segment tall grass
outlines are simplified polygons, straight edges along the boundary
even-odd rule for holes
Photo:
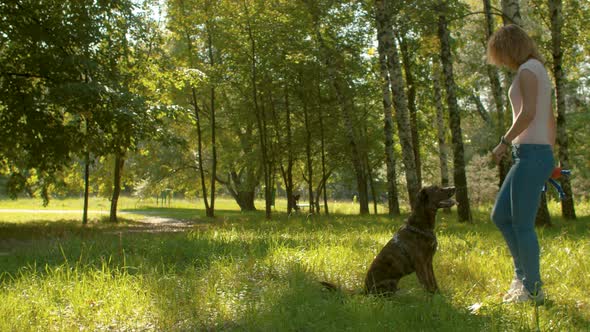
[[[590,331],[590,304],[587,291],[590,287],[590,231],[587,205],[577,210],[582,217],[573,223],[554,218],[554,227],[539,231],[542,254],[542,275],[550,301],[536,315],[533,305],[501,305],[502,293],[508,286],[512,277],[509,254],[499,233],[488,220],[486,209],[475,212],[475,225],[457,224],[454,214],[440,214],[437,229],[439,249],[434,262],[441,293],[431,296],[423,291],[414,275],[402,279],[399,293],[389,298],[325,292],[317,282],[325,279],[351,291],[360,290],[368,263],[403,222],[403,218],[391,219],[383,215],[362,217],[340,213],[327,218],[302,214],[290,216],[278,211],[274,220],[266,221],[262,212],[242,214],[236,211],[221,211],[215,221],[202,218],[202,211],[187,207],[164,209],[141,206],[127,210],[138,218],[160,215],[193,221],[192,229],[182,232],[139,232],[129,224],[113,225],[97,222],[82,228],[76,218],[53,221],[35,220],[0,223],[0,331],[57,330],[156,330],[175,331],[198,330],[281,331],[459,331]]]

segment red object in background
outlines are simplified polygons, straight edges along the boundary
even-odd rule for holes
[[[561,174],[562,168],[560,167],[555,167],[551,175],[551,178],[554,179],[559,179],[561,177],[562,173]]]

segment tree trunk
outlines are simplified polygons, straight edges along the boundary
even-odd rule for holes
[[[265,215],[266,219],[271,219],[271,179],[269,165],[269,160],[267,154],[267,143],[265,119],[265,114],[261,110],[258,102],[257,79],[256,52],[257,52],[255,40],[250,22],[249,13],[249,9],[246,2],[243,3],[247,18],[247,31],[250,44],[251,74],[252,93],[254,106],[254,110],[256,117],[260,143],[261,155],[261,160],[263,167],[264,181],[265,185],[264,189],[265,195]]]
[[[242,171],[239,174],[233,170],[229,172],[228,180],[223,180],[216,176],[216,181],[224,185],[236,202],[240,207],[241,211],[255,211],[256,209],[254,204],[255,196],[255,190],[258,181],[253,179],[253,173],[247,169],[246,172],[246,178],[244,182],[241,178]]]
[[[523,26],[523,21],[520,12],[519,0],[502,0],[501,3],[503,15],[503,25],[514,24],[521,26]],[[546,200],[543,196],[537,213],[536,220],[536,224],[542,225],[545,224],[550,223],[550,217],[547,206]],[[508,88],[511,84],[510,74],[509,76],[507,73],[505,83],[506,81],[506,86],[505,91],[508,91]],[[506,161],[506,172],[509,168],[507,164],[508,164],[508,158],[504,158]],[[506,109],[509,109],[510,105],[508,103]],[[506,174],[501,174],[504,178]]]
[[[373,174],[368,158],[367,158],[366,162],[368,171],[369,182],[371,193],[373,199],[373,203],[374,213],[376,216],[378,214],[377,195],[377,194],[374,181]]]
[[[215,95],[215,88],[213,85],[210,90],[210,118],[211,140],[211,152],[212,156],[211,165],[211,179],[210,206],[206,211],[206,215],[211,218],[215,217],[214,216],[215,210],[215,191],[217,164],[216,141],[216,131],[215,129],[216,125],[215,110],[216,112]],[[215,66],[212,43],[212,39],[211,32],[208,26],[208,51],[210,64],[212,68]]]
[[[412,58],[412,53],[408,48],[408,42],[405,35],[400,38],[400,47],[407,88],[408,108],[410,116],[410,123],[412,143],[416,170],[417,182],[421,187],[422,179],[421,166],[420,145],[417,115],[416,100],[416,87],[412,70],[413,61]]]
[[[387,185],[388,191],[387,195],[388,199],[388,210],[390,216],[400,216],[399,200],[396,182],[395,157],[394,153],[393,130],[392,104],[389,73],[387,61],[387,56],[384,47],[383,38],[378,38],[378,48],[380,68],[382,92],[383,96],[384,122],[386,169]],[[383,34],[388,23],[384,16],[385,12],[382,10],[376,12],[376,18],[377,32],[380,37]]]
[[[450,33],[447,26],[447,19],[445,15],[447,8],[442,7],[439,12],[438,27],[438,35],[440,42],[441,59],[443,70],[448,108],[452,135],[453,151],[454,182],[456,189],[456,195],[458,203],[458,214],[460,222],[471,222],[472,220],[468,195],[466,174],[465,169],[464,150],[459,109],[455,92],[456,88],[454,80],[452,57],[450,42]]]
[[[495,66],[487,63],[486,68],[488,77],[490,81],[491,90],[494,102],[496,114],[496,126],[497,136],[499,137],[503,135],[505,131],[504,111],[503,102],[504,104],[503,97],[502,88],[498,71]],[[490,0],[483,0],[486,23],[486,40],[489,40],[494,31],[494,27],[491,9],[492,8]]]
[[[449,185],[448,154],[448,146],[446,142],[446,130],[444,114],[444,108],[442,98],[442,92],[439,78],[440,74],[438,70],[438,66],[434,65],[433,68],[433,76],[432,78],[436,110],[436,121],[439,155],[441,183],[442,187],[448,187]],[[450,208],[445,208],[444,212],[450,212]]]
[[[200,110],[197,104],[196,91],[194,87],[190,89],[192,89],[192,93],[194,112],[196,121],[197,131],[197,138],[198,142],[197,155],[199,167],[199,173],[201,182],[201,186],[205,208],[207,216],[209,216],[210,207],[208,203],[206,183],[204,169],[204,164],[202,154],[203,154],[202,143],[202,136],[200,116]]]
[[[569,156],[567,130],[566,122],[565,83],[565,75],[562,67],[563,59],[563,50],[561,44],[562,36],[561,29],[563,24],[562,7],[562,0],[549,0],[549,8],[551,15],[551,32],[553,65],[553,72],[555,80],[557,108],[557,132],[556,139],[558,147],[558,154],[561,168],[569,169]],[[570,181],[568,177],[561,177],[560,182],[566,195],[564,199],[561,201],[562,215],[565,219],[576,219],[574,203]]]
[[[515,24],[522,27],[523,23],[520,11],[519,0],[501,0],[501,5],[503,14],[502,19],[503,17],[503,24],[506,25],[511,24]]]
[[[343,117],[345,129],[345,134],[348,139],[350,147],[350,155],[356,177],[360,208],[360,214],[369,214],[368,202],[366,170],[363,164],[363,156],[366,152],[364,148],[359,145],[360,141],[356,132],[352,115],[354,113],[353,92],[349,89],[348,84],[341,76],[339,72],[344,65],[344,60],[341,54],[331,49],[324,41],[319,26],[319,20],[317,8],[311,8],[316,4],[310,0],[308,3],[313,17],[314,31],[320,48],[320,52],[327,69],[329,81],[336,94],[337,98]]]
[[[503,94],[500,78],[497,68],[493,65],[487,64],[486,66],[487,74],[489,79],[496,112],[496,135],[499,139],[506,131],[505,116]],[[486,40],[489,40],[494,31],[494,27],[491,9],[492,8],[490,0],[483,0],[484,6],[484,10],[486,21]],[[498,165],[499,187],[501,186],[508,172],[510,165],[507,158],[504,158]]]
[[[255,192],[253,191],[238,191],[236,197],[234,197],[240,208],[242,212],[249,211],[256,211],[255,205],[254,204],[255,196]]]
[[[547,205],[546,193],[544,191],[541,196],[541,200],[540,203],[535,222],[535,226],[538,227],[544,227],[551,226],[551,220]]]
[[[90,154],[87,147],[87,149],[85,154],[84,173],[84,200],[83,215],[82,224],[85,225],[87,224],[88,218],[89,184],[89,174]],[[87,119],[86,122],[87,124]]]
[[[492,127],[492,121],[489,114],[478,95],[474,92],[471,92],[470,98],[475,105],[478,113],[484,122],[491,127]]]
[[[327,181],[332,171],[328,171],[330,172],[324,172],[316,190],[315,200],[316,212],[319,213],[320,209],[320,198],[322,191],[325,193],[325,189]],[[324,195],[324,203],[327,208],[327,199]],[[328,215],[327,210],[326,208],[326,215]]]
[[[323,114],[321,102],[318,108],[318,112],[320,128],[321,157],[321,166],[323,183],[322,188],[323,192],[324,212],[327,217],[329,214],[327,195],[326,186],[327,176],[326,172],[325,151],[325,137],[323,121]],[[321,100],[321,93],[319,83],[318,85],[318,100],[322,101]],[[318,205],[318,214],[320,211]],[[318,196],[320,193],[318,191]],[[318,198],[319,201],[319,195]]]
[[[111,202],[110,215],[109,222],[118,222],[117,216],[117,212],[118,200],[120,195],[121,187],[121,182],[122,172],[124,165],[125,160],[123,152],[119,151],[115,152],[114,173],[114,183],[112,197]]]
[[[206,214],[209,215],[210,208],[208,202],[206,185],[204,171],[204,165],[202,155],[202,135],[200,117],[201,110],[199,108],[197,100],[197,95],[195,87],[191,83],[191,101],[196,122],[197,129],[198,149],[197,153],[198,155],[199,172],[201,183]],[[193,51],[193,47],[190,35],[187,30],[185,34],[186,34],[187,49],[189,60],[189,64],[194,68]]]
[[[293,174],[292,172],[294,160],[293,159],[292,136],[291,119],[291,113],[289,105],[288,91],[287,84],[285,87],[285,107],[286,113],[287,149],[287,165],[286,170],[281,164],[281,169],[287,197],[287,213],[290,215],[294,208],[293,191]]]
[[[388,9],[386,0],[375,0],[375,8],[378,24],[383,29],[378,34],[378,38],[386,55],[391,85],[391,90],[396,111],[396,117],[404,164],[406,177],[407,187],[411,206],[414,208],[417,194],[420,188],[416,169],[414,152],[408,111],[407,100],[398,52],[395,42],[394,34]]]
[[[304,121],[305,129],[306,137],[305,135],[306,155],[307,180],[308,186],[308,198],[310,207],[309,208],[309,213],[312,214],[314,213],[314,207],[313,174],[313,168],[311,150],[311,132],[309,115],[307,102],[306,102],[304,86],[303,80],[300,76],[301,91],[301,95],[303,103]]]

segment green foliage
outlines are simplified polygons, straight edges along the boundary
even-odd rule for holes
[[[136,146],[138,140],[151,134],[153,130],[151,114],[147,112],[146,97],[137,94],[137,80],[148,57],[139,52],[147,52],[149,34],[140,19],[133,12],[135,5],[130,1],[120,1],[116,3],[85,1],[70,3],[55,1],[19,1],[0,4],[2,19],[0,24],[3,46],[0,55],[0,139],[3,143],[0,149],[0,157],[8,163],[6,171],[11,178],[8,184],[12,197],[25,190],[31,195],[38,191],[47,202],[49,188],[56,182],[55,175],[76,156],[87,150],[98,156],[115,151],[127,150]]]
[[[309,130],[313,184],[321,182],[321,137],[325,140],[327,170],[332,172],[327,185],[332,198],[351,198],[356,186],[344,124],[335,93],[330,86],[326,64],[322,62],[315,35],[313,15],[318,15],[319,29],[328,46],[343,56],[339,72],[346,82],[353,108],[352,120],[362,150],[367,153],[379,197],[384,194],[385,175],[381,85],[375,41],[373,1],[231,1],[159,0],[131,1],[20,1],[0,3],[0,172],[6,177],[12,198],[18,195],[70,195],[79,193],[85,152],[91,152],[92,192],[108,196],[112,190],[114,153],[126,156],[122,181],[128,193],[135,192],[140,196],[152,196],[166,187],[195,197],[198,169],[210,172],[212,149],[209,139],[204,140],[202,166],[197,159],[195,101],[201,112],[202,136],[209,138],[212,130],[207,126],[213,102],[215,106],[219,181],[227,184],[219,190],[227,194],[234,188],[250,192],[259,191],[263,173],[256,111],[265,123],[274,182],[282,195],[282,169],[292,159],[295,191],[306,192],[307,161],[306,148]],[[403,41],[414,81],[416,110],[425,185],[439,182],[437,141],[433,126],[435,115],[430,73],[440,51],[434,23],[443,8],[449,17],[467,162],[477,155],[485,155],[497,140],[495,131],[481,120],[471,96],[477,96],[492,119],[496,118],[485,65],[485,27],[481,1],[454,1],[427,1],[389,1],[399,43]],[[588,195],[586,126],[589,97],[588,32],[590,8],[586,1],[564,0],[564,68],[567,75],[567,120],[572,148],[573,186],[576,197]],[[534,36],[550,66],[547,1],[520,2],[527,29]],[[399,180],[404,178],[398,138],[394,139]],[[287,110],[290,115],[290,140],[287,134]],[[403,197],[405,182],[398,180],[399,191]],[[309,111],[309,126],[305,125],[304,108]],[[492,1],[493,7],[500,8],[500,1]],[[497,26],[501,16],[494,15]],[[324,127],[320,128],[320,110]]]

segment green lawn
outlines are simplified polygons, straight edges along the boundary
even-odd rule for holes
[[[102,222],[98,213],[88,227],[81,227],[78,212],[60,214],[0,213],[0,331],[55,330],[145,330],[184,331],[188,330],[295,331],[527,331],[539,328],[543,331],[590,331],[590,262],[590,206],[578,207],[579,221],[566,222],[554,217],[554,227],[539,231],[542,254],[542,273],[550,302],[536,311],[531,305],[501,305],[501,297],[511,280],[510,258],[498,231],[488,220],[489,209],[474,211],[476,223],[472,225],[458,224],[454,215],[440,214],[438,226],[439,250],[435,258],[435,269],[441,293],[431,297],[421,289],[414,275],[402,279],[400,293],[390,298],[324,292],[317,281],[328,280],[351,290],[360,290],[366,269],[374,256],[403,222],[403,218],[391,220],[385,216],[357,217],[352,203],[340,203],[335,209],[341,213],[330,217],[285,216],[279,203],[275,221],[265,221],[263,212],[240,214],[230,200],[220,200],[217,220],[207,220],[194,202],[178,201],[173,208],[160,208],[127,198],[122,205],[124,222],[114,225]],[[155,216],[179,219],[192,223],[188,230],[143,228],[136,221]],[[33,201],[0,201],[0,209],[38,209]],[[48,209],[76,210],[80,200],[52,201]],[[551,204],[552,214],[558,214],[557,204]],[[107,203],[93,200],[94,207]]]

